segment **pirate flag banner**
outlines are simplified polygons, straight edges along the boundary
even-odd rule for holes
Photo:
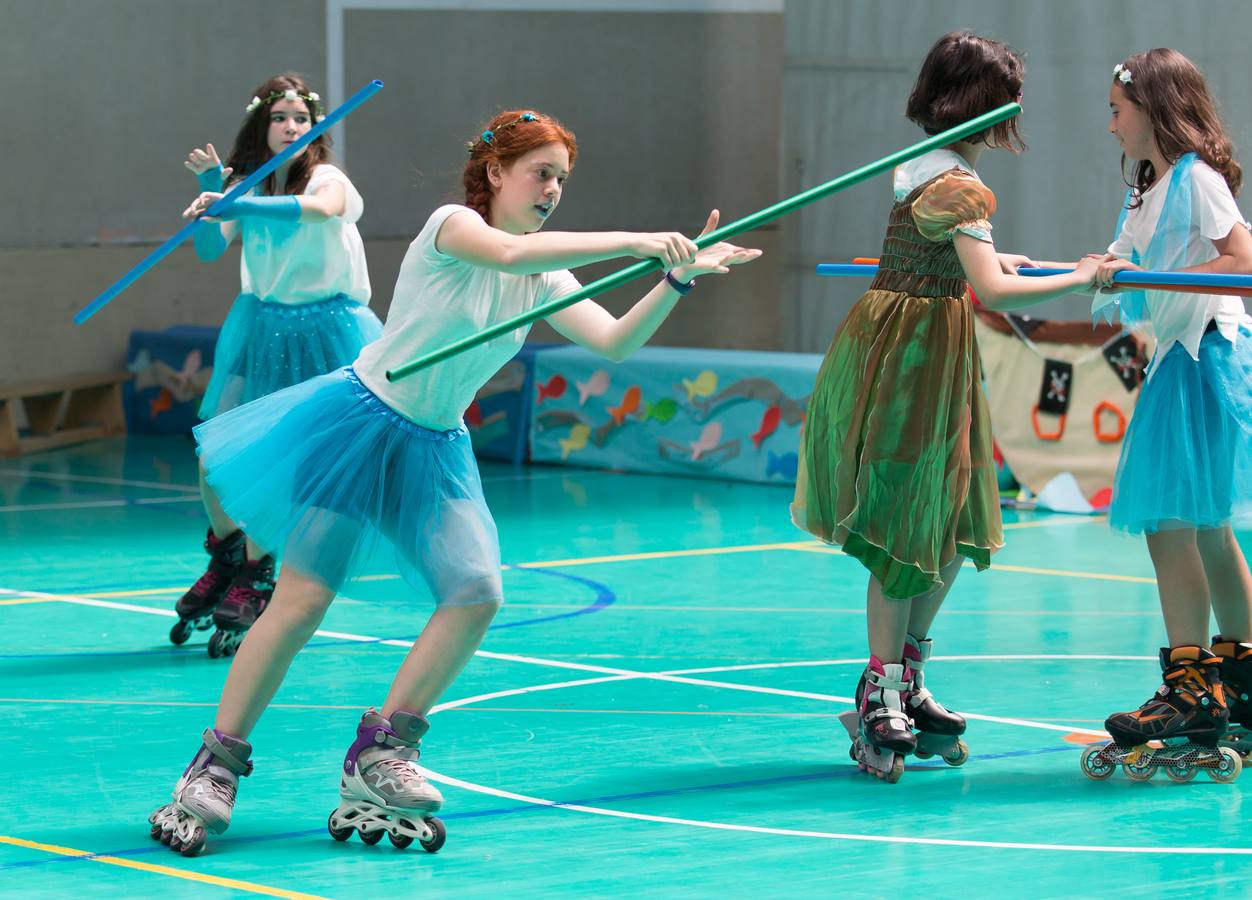
[[[1017,482],[1036,495],[1061,475],[1071,475],[1082,495],[1095,507],[1107,505],[1123,437],[1138,395],[1143,359],[1148,359],[1150,347],[1137,333],[1123,334],[1120,326],[1011,317],[979,307],[976,328],[995,442]]]

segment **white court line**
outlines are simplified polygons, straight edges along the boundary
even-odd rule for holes
[[[26,505],[21,504],[0,506],[0,512],[23,512],[118,507],[124,507],[134,505],[148,505],[178,503],[199,503],[201,499],[199,495],[194,495],[148,498],[69,502],[61,503],[32,504]]]
[[[688,685],[852,705],[855,701],[851,697],[685,677],[687,673],[709,672],[706,668],[660,672],[649,672],[478,650],[475,657],[613,676],[605,680],[652,680]],[[87,598],[31,591],[16,591],[0,588],[0,596],[16,596],[55,599],[77,604],[117,610],[176,617],[175,611]],[[1096,733],[1087,728],[968,713],[963,713],[969,718],[1052,731]],[[394,639],[385,639],[349,633],[317,630],[315,636],[411,649],[413,642]],[[854,659],[772,664],[779,668],[797,665],[864,665],[864,659]],[[510,696],[528,691],[524,688],[491,697]],[[1018,657],[972,657],[968,659],[1013,659]],[[767,668],[770,664],[756,664],[747,668]],[[1067,657],[1044,656],[1045,659],[1063,659]],[[448,707],[436,705],[432,712]]]
[[[1057,844],[1029,842],[1006,842],[878,835],[817,831],[734,824],[628,812],[620,810],[566,803],[501,790],[447,776],[424,767],[418,767],[432,780],[471,791],[535,805],[618,818],[718,830],[860,842],[1001,849],[1035,850],[1097,853],[1161,854],[1180,855],[1252,855],[1252,848],[1184,847],[1148,847]]]
[[[199,487],[194,485],[181,485],[159,482],[140,481],[96,476],[74,475],[4,468],[0,470],[0,476],[12,476],[30,479],[36,479],[105,484],[121,486],[139,487],[182,492],[199,492]]]
[[[860,842],[1073,852],[1190,855],[1252,855],[1252,848],[1184,847],[1149,847],[1057,844],[1034,842],[1006,842],[876,835],[751,826],[636,813],[560,802],[497,789],[423,769],[427,776],[442,783],[483,794],[543,806],[611,817],[718,830]],[[641,679],[665,681],[732,690],[850,703],[850,698],[683,677],[687,673],[846,664],[858,665],[864,662],[860,658],[793,662],[679,670],[651,673],[479,650],[475,655],[490,659],[597,673],[606,676],[496,691],[439,704],[431,710],[431,714],[481,702],[526,694],[607,682]],[[1041,654],[935,657],[932,661],[951,660],[982,661],[1006,660],[1149,660],[1153,657]],[[87,605],[173,617],[174,612],[84,598],[0,589],[0,594],[47,597]],[[1096,730],[1070,725],[1057,725],[1013,718],[964,713],[970,719],[1053,731],[1099,734]],[[362,635],[317,631],[317,635],[410,648],[412,642],[378,639]]]

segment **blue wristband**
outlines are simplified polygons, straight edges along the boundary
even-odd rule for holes
[[[214,192],[219,193],[223,191],[224,181],[223,175],[224,171],[221,165],[219,164],[213,168],[197,174],[197,178],[199,186],[202,192]]]
[[[696,282],[694,278],[690,281],[685,283],[679,281],[673,276],[671,272],[666,272],[665,279],[671,288],[681,295],[685,295],[691,291],[694,287]]]
[[[298,222],[301,214],[301,207],[297,198],[293,194],[274,197],[245,197],[233,202],[216,216],[226,222],[246,217],[270,219],[275,221]]]

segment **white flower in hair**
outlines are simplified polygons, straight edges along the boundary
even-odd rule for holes
[[[256,110],[262,103],[262,100],[255,95],[245,109],[246,114],[250,114]]]
[[[320,95],[316,92],[310,91],[307,96],[310,101],[316,102],[320,102]]]
[[[284,99],[288,100],[293,102],[298,100],[299,96],[296,90],[292,89],[286,89],[283,95]]]
[[[1131,71],[1122,64],[1120,63],[1114,67],[1113,74],[1124,84],[1132,83],[1133,77]]]

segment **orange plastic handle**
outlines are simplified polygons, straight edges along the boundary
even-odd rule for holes
[[[1106,401],[1101,401],[1095,408],[1093,416],[1093,428],[1098,441],[1105,443],[1114,443],[1120,441],[1124,436],[1127,425],[1127,419],[1124,413],[1113,403]],[[1116,434],[1102,431],[1100,417],[1102,412],[1111,412],[1117,417],[1117,429]]]
[[[1045,432],[1041,429],[1039,421],[1039,412],[1040,408],[1037,403],[1032,410],[1032,423],[1036,435],[1040,440],[1056,441],[1060,440],[1064,432],[1067,418],[1067,414],[1061,414],[1058,429],[1054,432]]]

